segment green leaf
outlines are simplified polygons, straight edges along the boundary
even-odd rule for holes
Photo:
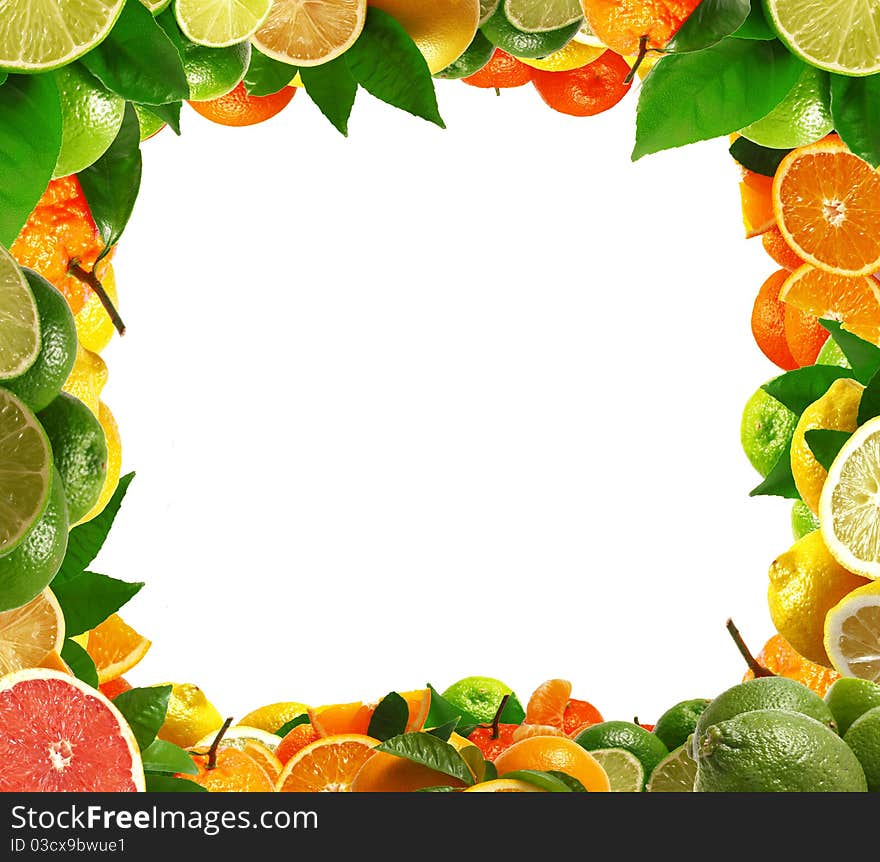
[[[78,679],[90,686],[97,688],[99,683],[96,666],[86,650],[75,641],[69,638],[64,642],[61,652],[61,657]]]
[[[285,736],[293,729],[298,726],[311,723],[308,713],[304,713],[295,717],[284,724],[278,729],[274,731],[275,735],[283,738]]]
[[[560,773],[525,769],[503,774],[502,778],[525,781],[538,787],[547,792],[572,792],[573,788],[569,782],[560,778]],[[581,792],[585,792],[585,788],[575,779],[570,779],[579,785]],[[567,779],[572,777],[566,775]]]
[[[838,379],[853,377],[853,370],[836,366],[814,365],[800,368],[785,373],[764,384],[761,388],[796,414],[800,416],[807,407],[827,392],[832,383]]]
[[[367,735],[379,740],[384,741],[405,733],[409,717],[409,708],[404,698],[398,692],[391,692],[381,700],[374,711],[369,724]]]
[[[805,432],[805,439],[815,458],[824,469],[828,471],[840,450],[852,435],[850,432],[827,429],[812,429]]]
[[[498,776],[497,768],[493,762],[486,760],[484,766],[483,781],[488,781],[496,779]]]
[[[449,721],[437,727],[427,730],[428,733],[444,741],[448,741],[452,734],[458,726],[459,722],[459,718],[454,718]]]
[[[396,20],[381,10],[369,7],[363,32],[353,46],[343,55],[355,80],[375,97],[393,106],[446,128],[439,113],[434,85],[427,63],[413,40]]]
[[[843,329],[840,323],[835,321],[823,319],[819,322],[829,331],[851,365],[855,379],[866,385],[880,369],[880,347],[862,339],[855,335]]]
[[[157,793],[176,792],[208,792],[207,789],[193,781],[186,779],[172,777],[172,776],[149,773],[145,775],[147,792]]]
[[[675,53],[698,51],[711,46],[740,29],[749,17],[751,10],[750,0],[702,0],[675,35],[668,48]]]
[[[139,102],[138,106],[141,110],[154,115],[167,124],[178,136],[181,134],[180,121],[180,116],[182,108],[182,102],[178,101],[162,105],[146,105]]]
[[[835,129],[843,141],[849,146],[850,150],[876,168],[880,163],[880,76],[854,77],[831,75],[831,111]]]
[[[467,785],[472,785],[475,781],[466,761],[452,745],[425,732],[416,732],[399,735],[383,742],[376,750],[381,751],[405,758],[460,780]]]
[[[499,723],[516,724],[521,724],[525,718],[525,711],[522,706],[515,693],[512,692],[499,718]]]
[[[104,510],[95,518],[71,530],[68,537],[67,551],[61,568],[52,582],[53,590],[66,581],[78,576],[92,563],[104,544],[135,474],[134,472],[121,477],[116,490]]]
[[[125,3],[121,14],[107,38],[83,57],[82,62],[108,89],[127,100],[149,105],[162,105],[189,98],[189,88],[179,52],[145,6],[137,2]]]
[[[474,744],[470,744],[462,747],[459,751],[460,756],[468,765],[476,783],[482,782],[484,779],[486,761],[482,754],[481,750]]]
[[[441,695],[429,682],[426,687],[430,690],[431,696],[429,713],[426,722],[426,727],[438,727],[454,719],[461,720],[461,723],[475,726],[480,723],[478,719],[461,708],[454,706]]]
[[[561,771],[553,770],[549,770],[547,774],[555,777],[567,785],[572,792],[588,792],[582,783],[576,778]]]
[[[862,393],[859,406],[857,421],[859,427],[880,414],[880,372],[877,372],[866,385]]]
[[[761,0],[751,0],[751,13],[742,26],[733,34],[736,38],[768,41],[777,39],[776,34],[766,19]]]
[[[774,176],[782,160],[789,154],[791,150],[769,148],[756,144],[744,137],[738,137],[729,148],[730,155],[743,167],[758,174],[770,177]]]
[[[179,773],[193,775],[198,774],[198,769],[189,753],[175,744],[156,738],[142,752],[142,759],[145,772],[174,774]]]
[[[60,152],[62,124],[60,98],[52,75],[11,75],[0,90],[0,226],[0,245],[10,247],[50,182]]]
[[[67,636],[75,636],[93,629],[117,611],[142,589],[144,582],[125,582],[101,574],[85,572],[80,575],[52,585],[53,591],[64,613]]]
[[[415,792],[428,793],[436,793],[455,792],[459,790],[459,788],[451,786],[439,785],[441,786],[434,786],[417,789]]]
[[[803,64],[778,42],[727,39],[709,48],[692,53],[666,56],[643,82],[638,105],[636,144],[631,158],[635,160],[651,153],[729,134],[767,115],[791,90],[803,69]]]
[[[139,190],[142,171],[142,160],[140,150],[140,126],[133,106],[127,103],[122,125],[116,138],[107,151],[98,161],[78,174],[79,179],[94,219],[105,246],[98,260],[107,255],[123,233],[131,215]]]
[[[144,688],[133,688],[118,695],[113,702],[129,724],[142,752],[152,744],[165,719],[172,686],[164,685]]]
[[[351,73],[345,57],[341,57],[316,67],[303,67],[300,71],[301,78],[307,94],[331,123],[344,135],[348,136],[348,122],[356,97],[358,85]]]
[[[750,492],[750,496],[777,496],[789,499],[798,499],[800,495],[795,484],[791,468],[791,445],[790,442],[780,456],[776,464],[764,480]]]
[[[248,68],[243,79],[247,93],[256,96],[265,96],[272,95],[280,91],[292,81],[299,70],[297,67],[283,63],[273,58],[268,57],[253,47]]]

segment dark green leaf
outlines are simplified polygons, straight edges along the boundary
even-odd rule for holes
[[[101,574],[86,572],[57,584],[53,583],[53,591],[64,613],[67,636],[75,636],[93,629],[117,611],[142,589],[144,582],[125,582]]]
[[[398,692],[391,692],[382,699],[374,711],[369,724],[367,735],[379,740],[384,741],[404,733],[409,719],[409,709],[406,701]]]
[[[860,401],[857,422],[859,426],[880,415],[880,372],[877,372],[866,385],[862,393]]]
[[[426,732],[446,742],[459,725],[459,718],[454,718],[449,721],[437,727],[432,728]]]
[[[358,86],[350,71],[345,56],[340,57],[316,67],[303,67],[300,72],[304,87],[308,95],[330,122],[344,135],[348,136],[348,122],[355,100]]]
[[[142,759],[145,772],[174,774],[179,773],[193,775],[198,774],[198,770],[191,756],[183,749],[178,746],[157,738],[142,751]]]
[[[799,416],[811,404],[827,392],[832,383],[838,379],[853,377],[853,370],[836,366],[820,365],[802,367],[778,376],[761,387],[766,392]]]
[[[711,46],[740,29],[749,16],[751,9],[750,0],[702,0],[675,35],[668,48],[675,53],[698,51]]]
[[[299,70],[297,67],[286,64],[262,54],[256,48],[252,48],[249,66],[244,77],[245,88],[248,94],[256,96],[267,96],[279,92],[293,80]]]
[[[514,724],[521,724],[525,718],[525,711],[522,706],[515,693],[511,693],[499,718],[499,723]]]
[[[170,685],[142,688],[134,688],[119,694],[113,702],[129,724],[142,751],[152,744],[165,719],[169,700],[172,690]]]
[[[124,231],[132,212],[140,187],[142,168],[142,160],[140,150],[140,126],[133,105],[127,104],[122,125],[116,138],[104,155],[91,166],[78,174],[79,179],[94,219],[105,245],[99,259],[109,253]]]
[[[752,0],[751,5],[751,11],[748,17],[742,26],[733,35],[738,38],[747,39],[769,41],[777,38],[775,32],[767,21],[764,12],[761,0]]]
[[[73,640],[67,639],[62,646],[61,657],[78,679],[90,686],[97,688],[99,683],[96,666],[86,650]]]
[[[850,150],[871,164],[875,169],[880,163],[880,76],[854,77],[831,75],[831,111],[835,129],[843,141],[849,146]]]
[[[505,779],[511,779],[524,781],[534,785],[548,792],[572,792],[572,787],[569,782],[561,779],[557,773],[526,769],[507,773],[502,776]],[[584,790],[582,784],[580,790]]]
[[[295,717],[287,722],[274,732],[277,736],[282,737],[286,736],[291,730],[298,726],[310,723],[310,719],[308,713],[304,713]]]
[[[498,776],[497,768],[493,762],[486,760],[484,766],[484,773],[483,780],[488,781],[496,779]]]
[[[166,34],[146,8],[140,2],[126,3],[119,18],[107,38],[95,48],[84,56],[82,62],[107,88],[127,100],[148,105],[162,105],[189,98],[189,90],[180,55]]]
[[[866,385],[880,369],[880,347],[866,341],[843,329],[839,322],[824,319],[819,322],[829,331],[852,367],[854,378]]]
[[[136,475],[132,472],[122,477],[116,490],[104,510],[94,519],[71,530],[69,534],[67,551],[61,568],[52,582],[53,589],[64,582],[81,574],[93,561],[102,548],[120,508],[129,486]]]
[[[154,115],[167,124],[178,136],[181,134],[180,123],[180,116],[182,108],[182,102],[178,101],[162,105],[149,105],[139,104],[138,106],[141,110]]]
[[[555,770],[549,770],[548,774],[555,777],[567,785],[572,792],[588,792],[582,783],[578,779],[563,772]]]
[[[459,788],[450,786],[444,786],[434,786],[417,789],[415,792],[428,793],[454,792],[460,789]]]
[[[774,176],[782,160],[789,154],[791,150],[769,148],[756,144],[744,137],[738,137],[729,148],[730,155],[743,167],[758,174],[770,177]]]
[[[49,75],[11,75],[0,90],[0,226],[0,245],[10,247],[48,185],[60,153],[62,125],[60,99],[53,77]]]
[[[0,72],[0,86],[2,86],[7,81],[8,77],[8,73],[4,72]]]
[[[641,90],[638,107],[636,144],[632,156],[634,160],[651,153],[729,134],[767,115],[791,90],[803,70],[803,64],[778,42],[728,39],[702,51],[665,57],[645,80]]]
[[[365,28],[355,44],[343,55],[355,80],[376,98],[445,128],[438,109],[434,85],[427,63],[413,40],[396,20],[383,11],[370,7],[368,11]]]
[[[480,722],[477,718],[460,708],[453,705],[448,701],[428,682],[427,687],[430,691],[431,695],[429,714],[426,723],[426,727],[437,727],[455,719],[461,719],[461,724],[476,726]]]
[[[795,484],[791,468],[791,445],[790,443],[781,454],[775,466],[763,481],[750,492],[750,496],[778,496],[788,499],[798,499],[800,495]]]
[[[145,775],[147,792],[161,793],[172,792],[208,792],[207,789],[193,781],[181,778],[177,778],[167,775],[149,773]]]
[[[416,732],[403,734],[392,738],[377,746],[376,750],[381,751],[405,758],[460,780],[467,785],[474,784],[473,777],[467,763],[451,744],[424,732]]]
[[[829,470],[839,451],[851,436],[851,432],[826,429],[812,429],[805,432],[805,439],[815,458],[825,470]]]

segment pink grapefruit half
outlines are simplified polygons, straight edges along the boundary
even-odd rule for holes
[[[144,772],[136,740],[121,713],[105,696],[70,675],[48,669],[26,669],[0,678],[0,792],[53,791],[132,792],[145,790]]]

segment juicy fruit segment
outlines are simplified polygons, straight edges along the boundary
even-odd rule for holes
[[[648,780],[657,764],[668,754],[668,749],[658,737],[636,724],[622,721],[608,721],[588,727],[576,737],[575,742],[587,751],[608,748],[620,748],[628,751],[638,758],[644,769],[644,781]]]
[[[161,739],[186,748],[192,747],[208,734],[216,731],[224,724],[220,714],[198,686],[189,683],[173,684],[165,720],[157,735]]]
[[[217,48],[230,46],[245,42],[251,37],[265,20],[269,13],[272,0],[176,0],[175,13],[180,27],[190,40],[197,44]]]
[[[866,712],[855,721],[845,734],[844,740],[855,755],[862,767],[866,778],[868,792],[880,792],[880,707],[875,707]]]
[[[832,664],[841,675],[880,682],[880,583],[874,582],[859,588],[843,598],[827,615],[825,621],[825,646]]]
[[[741,714],[707,728],[698,747],[698,770],[696,788],[697,792],[857,792],[866,790],[865,775],[856,757],[844,741],[824,724],[800,713],[777,710],[757,710]]]
[[[740,429],[741,442],[746,455],[754,468],[764,477],[768,475],[790,444],[799,417],[761,388],[754,393],[746,404],[743,412]]]
[[[841,677],[833,684],[825,695],[825,699],[834,716],[839,734],[844,736],[855,721],[867,712],[880,706],[880,686],[868,680],[846,677]]]
[[[52,651],[60,653],[64,641],[65,631],[64,616],[53,593],[47,588],[30,602],[21,607],[0,613],[0,677],[27,668],[40,667]]]
[[[37,357],[41,342],[38,312],[34,297],[21,271],[8,251],[0,245],[0,381],[19,376],[29,369]]]
[[[549,2],[535,2],[535,0],[504,0],[505,13],[512,24],[521,30],[528,32],[544,32],[582,21],[583,17],[583,9],[579,0],[549,0]]]
[[[800,682],[821,697],[825,697],[828,690],[840,677],[838,673],[826,667],[810,661],[799,654],[793,648],[781,635],[777,634],[770,638],[756,657],[757,662],[763,667],[777,675]],[[744,676],[744,682],[755,677],[750,669]],[[836,721],[838,716],[834,715]]]
[[[636,54],[639,50],[641,38],[645,38],[647,48],[663,48],[699,4],[700,0],[645,0],[625,2],[618,0],[582,0],[589,29],[601,42],[620,54]]]
[[[641,792],[645,782],[644,768],[638,758],[624,749],[609,748],[592,750],[591,754],[608,776],[611,792]]]
[[[204,755],[193,755],[193,759],[199,771],[197,775],[178,775],[177,777],[193,781],[211,792],[271,792],[275,789],[273,779],[260,762],[245,751],[232,747],[220,747],[217,753],[216,762],[213,766],[209,766],[208,757]]]
[[[442,697],[454,706],[463,710],[474,718],[480,723],[491,723],[504,695],[510,695],[512,700],[516,698],[509,686],[497,679],[480,676],[471,676],[459,680],[451,685],[442,693]]]
[[[776,218],[773,208],[772,191],[772,178],[748,170],[743,168],[743,175],[739,185],[742,215],[746,238],[751,238],[769,231],[775,226]]]
[[[543,771],[560,771],[577,779],[590,792],[609,792],[611,788],[607,774],[595,758],[574,742],[565,737],[547,736],[536,736],[519,741],[496,757],[495,764],[499,777],[503,778],[505,774],[524,769]]]
[[[104,432],[108,450],[108,457],[106,477],[104,484],[96,504],[79,522],[81,524],[91,520],[103,511],[115,492],[119,482],[121,472],[122,456],[121,441],[118,426],[112,413],[103,401],[99,401],[98,408],[98,420]]]
[[[528,724],[548,726],[558,729],[563,729],[565,712],[570,700],[572,686],[569,681],[560,679],[553,679],[545,682],[538,687],[528,701],[524,723]]]
[[[757,345],[767,358],[783,370],[792,370],[800,366],[792,354],[786,335],[785,320],[786,306],[779,299],[779,293],[788,275],[787,270],[781,270],[769,277],[761,286],[754,302],[751,319],[751,329]]]
[[[691,699],[679,703],[669,709],[658,719],[653,732],[661,740],[668,750],[672,751],[683,745],[695,730],[699,717],[711,701],[704,699]]]
[[[276,791],[281,792],[341,792],[350,791],[358,773],[374,754],[373,749],[380,741],[364,735],[348,734],[320,739],[306,746],[288,760],[276,783]]]
[[[31,669],[10,674],[0,679],[0,754],[4,767],[0,774],[0,792],[54,791],[131,792],[145,790],[143,769],[136,741],[124,718],[107,698],[70,675],[50,670]]]
[[[292,728],[283,738],[275,752],[282,764],[286,764],[292,757],[307,745],[322,738],[309,722]]]
[[[89,632],[86,649],[96,666],[98,673],[99,683],[103,684],[116,678],[130,670],[145,656],[152,642],[145,638],[125,622],[117,614],[113,614],[98,626]]]
[[[697,764],[691,755],[690,744],[686,743],[673,751],[662,760],[655,768],[645,789],[649,792],[693,792],[696,781],[697,771]]]
[[[263,97],[248,95],[244,84],[240,83],[226,95],[209,101],[193,101],[188,103],[196,112],[210,121],[226,126],[239,127],[258,124],[274,117],[286,107],[297,92],[293,87],[286,87],[272,95]]]

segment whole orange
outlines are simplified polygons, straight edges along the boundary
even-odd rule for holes
[[[578,780],[589,792],[610,792],[608,776],[596,760],[584,749],[568,737],[546,736],[533,736],[519,741],[500,754],[494,762],[499,776],[519,770],[560,771]]]
[[[612,51],[606,51],[597,59],[581,68],[562,72],[550,72],[537,69],[532,69],[532,82],[544,101],[554,110],[574,116],[592,116],[603,112],[614,106],[626,95],[632,83],[626,80],[631,68],[622,57]]]
[[[275,116],[286,107],[295,95],[296,89],[292,87],[285,87],[277,93],[267,96],[252,96],[247,93],[244,83],[240,83],[231,92],[215,100],[189,102],[190,106],[200,115],[213,122],[223,125],[235,127],[249,126],[261,123]]]

